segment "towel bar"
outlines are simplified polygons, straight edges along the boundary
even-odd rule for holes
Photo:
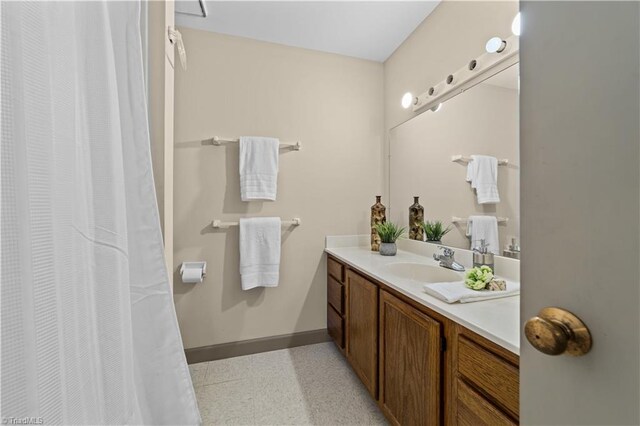
[[[458,162],[467,163],[471,161],[471,157],[467,157],[462,155],[454,155],[450,158],[452,162]],[[498,165],[507,165],[509,164],[509,160],[507,159],[499,159],[498,161]]]
[[[224,222],[218,219],[212,220],[212,227],[217,229],[218,228],[225,228],[239,225],[239,222]],[[291,220],[286,220],[281,222],[282,226],[297,226],[301,225],[301,218],[294,218]]]
[[[239,139],[224,138],[224,137],[215,136],[212,138],[207,140],[216,146],[220,146],[224,143],[239,143]],[[297,151],[301,150],[302,146],[300,142],[296,141],[295,143],[280,143],[280,148],[286,148]]]
[[[451,222],[454,223],[467,223],[468,221],[468,219],[454,216],[452,216]],[[498,224],[499,223],[507,223],[509,220],[509,218],[505,217],[497,217]]]

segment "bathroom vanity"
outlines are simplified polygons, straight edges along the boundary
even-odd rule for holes
[[[423,293],[421,277],[404,276],[393,271],[403,264],[439,268],[430,257],[400,250],[396,257],[388,259],[362,246],[327,248],[327,324],[330,335],[390,422],[403,425],[518,425],[519,411],[518,296],[465,304],[447,304]]]

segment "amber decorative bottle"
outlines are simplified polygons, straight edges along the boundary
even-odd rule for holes
[[[424,208],[419,203],[419,197],[414,195],[414,204],[409,207],[409,238],[415,240],[423,241],[423,237],[424,233],[422,226],[424,219]]]
[[[381,202],[381,196],[376,196],[376,202],[371,208],[371,251],[379,251],[381,241],[379,236],[375,228],[375,225],[387,222],[386,221],[386,208]]]

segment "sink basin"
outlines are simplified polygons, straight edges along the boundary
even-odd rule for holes
[[[454,281],[460,281],[464,279],[464,274],[438,266],[416,263],[393,263],[385,266],[388,272],[400,278],[425,283],[430,283]]]

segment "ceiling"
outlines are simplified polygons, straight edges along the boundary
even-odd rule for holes
[[[333,53],[381,62],[385,61],[396,49],[435,8],[440,0],[426,1],[204,1],[208,17],[195,16],[200,13],[199,0],[176,0],[176,24],[179,26],[209,31],[320,51]]]

